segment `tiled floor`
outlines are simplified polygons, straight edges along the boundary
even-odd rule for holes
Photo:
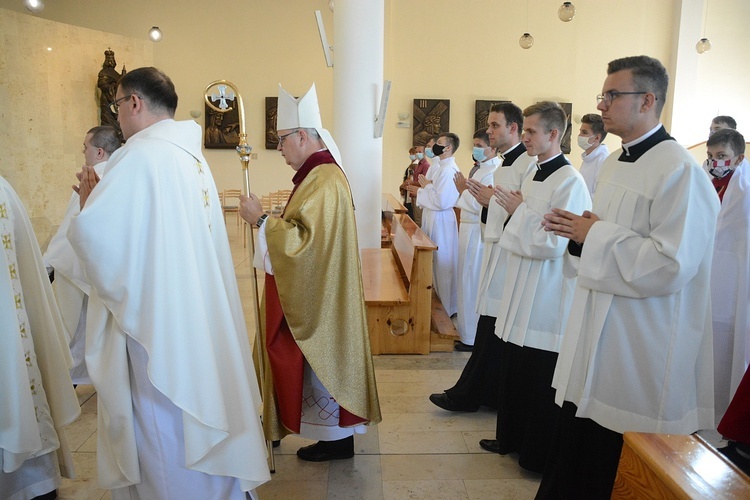
[[[258,493],[262,499],[405,499],[532,499],[540,481],[540,475],[528,473],[518,467],[515,455],[501,456],[485,452],[477,445],[480,438],[494,438],[495,414],[485,410],[468,414],[456,414],[440,410],[428,401],[428,395],[454,385],[468,357],[468,353],[436,353],[425,356],[376,356],[375,364],[383,421],[363,435],[355,436],[355,457],[351,460],[317,463],[303,462],[295,456],[296,449],[311,442],[294,436],[286,437],[275,451],[276,472],[270,482],[260,487]],[[65,480],[59,492],[62,499],[109,499],[109,493],[96,486],[96,394],[91,386],[79,386],[77,390],[82,407],[82,417],[67,430],[79,479]],[[247,252],[233,224],[227,224],[250,336],[254,337],[254,314],[252,308],[252,276]]]

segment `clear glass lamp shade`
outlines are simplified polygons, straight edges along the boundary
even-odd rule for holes
[[[558,8],[558,16],[560,20],[564,22],[568,22],[572,20],[575,16],[576,10],[574,5],[570,2],[565,2]]]
[[[519,45],[524,49],[528,49],[532,47],[534,43],[534,40],[532,36],[528,33],[524,33],[522,37],[519,40]]]
[[[706,38],[701,38],[696,44],[695,48],[698,53],[702,54],[710,50],[712,46],[711,45],[710,41]]]

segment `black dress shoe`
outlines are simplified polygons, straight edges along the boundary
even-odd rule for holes
[[[460,352],[472,352],[474,347],[473,345],[469,345],[464,343],[461,341],[456,341],[454,345],[454,350]]]
[[[726,447],[717,449],[746,474],[750,476],[750,450],[750,446],[738,442],[730,441]]]
[[[343,439],[334,441],[320,441],[312,445],[300,448],[297,452],[297,456],[302,460],[314,462],[319,462],[342,459],[348,459],[354,457],[354,444],[353,435]]]
[[[436,393],[429,396],[429,399],[432,403],[441,408],[448,411],[461,412],[476,412],[480,406],[477,405],[472,406],[470,405],[463,405],[451,400],[449,396],[445,393]]]
[[[495,453],[502,455],[509,453],[509,450],[505,450],[501,448],[498,440],[494,439],[482,439],[479,443],[481,448],[485,450],[490,452]]]

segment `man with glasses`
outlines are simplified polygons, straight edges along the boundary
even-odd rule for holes
[[[537,498],[610,498],[622,446],[622,434],[626,431],[687,434],[714,426],[710,278],[711,259],[719,201],[709,181],[689,152],[670,137],[659,120],[667,95],[668,75],[660,61],[643,55],[610,61],[598,106],[607,131],[622,138],[622,148],[609,156],[601,170],[591,212],[577,214],[557,209],[545,216],[546,229],[569,239],[567,272],[578,275],[575,294],[552,384],[561,413]]]
[[[126,144],[113,154],[99,183],[92,167],[86,166],[80,175],[80,214],[72,219],[67,235],[91,284],[87,311],[86,368],[98,392],[98,484],[112,490],[112,498],[204,498],[245,499],[245,494],[270,479],[258,409],[261,403],[219,197],[209,168],[201,152],[201,128],[191,120],[178,122],[173,119],[178,98],[171,80],[157,68],[140,68],[127,73],[120,82],[114,102]]]
[[[291,433],[317,442],[299,449],[296,454],[301,460],[317,462],[352,458],[354,454],[354,433],[365,433],[365,424],[377,424],[381,419],[368,333],[352,194],[344,172],[338,148],[329,132],[322,125],[314,84],[303,97],[296,99],[279,86],[277,126],[279,140],[277,148],[295,173],[292,179],[294,189],[280,218],[267,218],[256,195],[241,196],[240,213],[244,220],[259,227],[255,266],[266,272],[264,293],[265,319],[261,329],[265,374],[263,391],[264,425],[268,439],[278,440]]]

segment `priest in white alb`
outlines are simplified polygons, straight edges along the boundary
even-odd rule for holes
[[[62,475],[73,478],[72,460],[63,428],[78,417],[80,409],[69,374],[71,359],[63,326],[43,263],[35,235],[21,201],[7,181],[0,176],[0,381],[0,499],[27,500],[37,497],[56,498],[55,490],[60,484]]]
[[[260,420],[260,397],[220,202],[212,175],[201,152],[201,128],[192,121],[173,121],[178,98],[170,78],[156,68],[139,68],[122,77],[117,92],[118,119],[127,143],[113,154],[99,183],[92,167],[84,167],[79,187],[82,212],[71,221],[68,236],[91,285],[87,312],[86,365],[98,395],[98,484],[112,490],[112,498],[164,499],[169,498],[203,498],[240,499],[270,478]]]

